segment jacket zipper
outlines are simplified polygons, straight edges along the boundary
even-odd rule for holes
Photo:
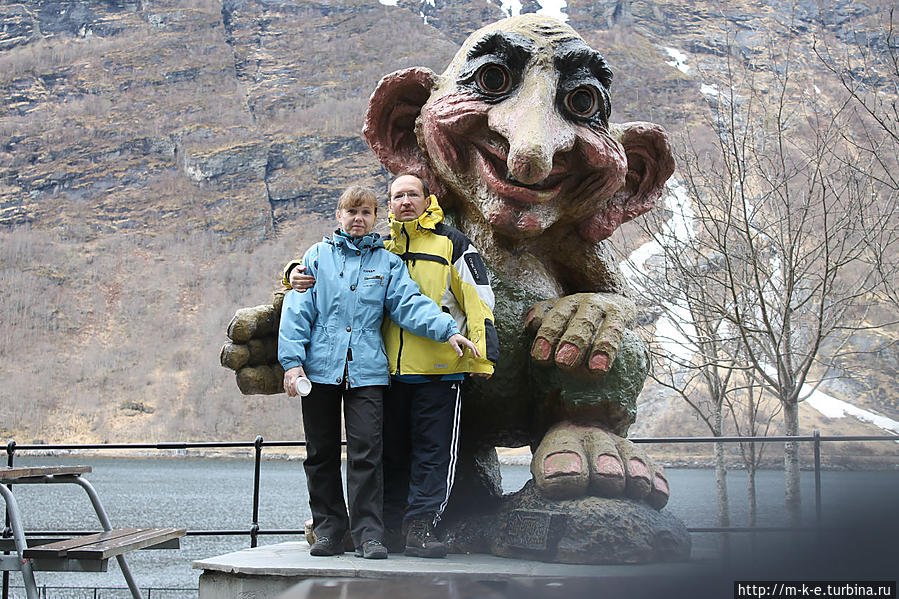
[[[397,369],[396,374],[401,376],[401,360],[404,341],[404,329],[400,328],[400,341],[398,350],[397,361]],[[410,247],[410,237],[406,229],[404,223],[402,226],[402,231],[406,238],[406,254],[408,254]],[[408,269],[408,261],[406,261],[407,271]]]

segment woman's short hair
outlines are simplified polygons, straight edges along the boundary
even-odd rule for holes
[[[351,185],[342,193],[338,201],[337,209],[340,210],[354,207],[367,205],[372,207],[376,216],[377,214],[377,196],[374,190],[360,185]]]

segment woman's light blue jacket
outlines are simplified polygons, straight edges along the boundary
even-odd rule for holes
[[[314,384],[346,384],[350,387],[389,384],[388,362],[381,336],[381,326],[385,313],[399,325],[415,334],[443,342],[460,331],[451,315],[441,311],[435,302],[423,294],[398,256],[385,249],[379,234],[374,233],[355,239],[336,233],[311,247],[302,259],[308,273],[315,277],[315,286],[303,293],[291,290],[284,297],[279,330],[278,357],[284,370],[303,365],[306,375]]]

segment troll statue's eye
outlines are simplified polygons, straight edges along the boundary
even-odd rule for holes
[[[484,92],[490,94],[500,94],[508,91],[511,86],[511,76],[509,72],[505,67],[494,64],[488,64],[483,66],[477,71],[475,80],[479,88]]]
[[[581,86],[569,92],[565,97],[564,101],[566,109],[576,116],[585,118],[594,116],[599,109],[600,104],[597,92],[591,87],[585,86]]]

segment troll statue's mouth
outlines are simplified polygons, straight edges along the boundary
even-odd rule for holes
[[[554,164],[551,172],[546,178],[538,183],[529,185],[516,181],[509,173],[507,165],[507,151],[489,143],[474,142],[474,150],[477,167],[490,187],[503,199],[529,204],[550,202],[561,193],[566,176],[567,168],[563,165]]]

